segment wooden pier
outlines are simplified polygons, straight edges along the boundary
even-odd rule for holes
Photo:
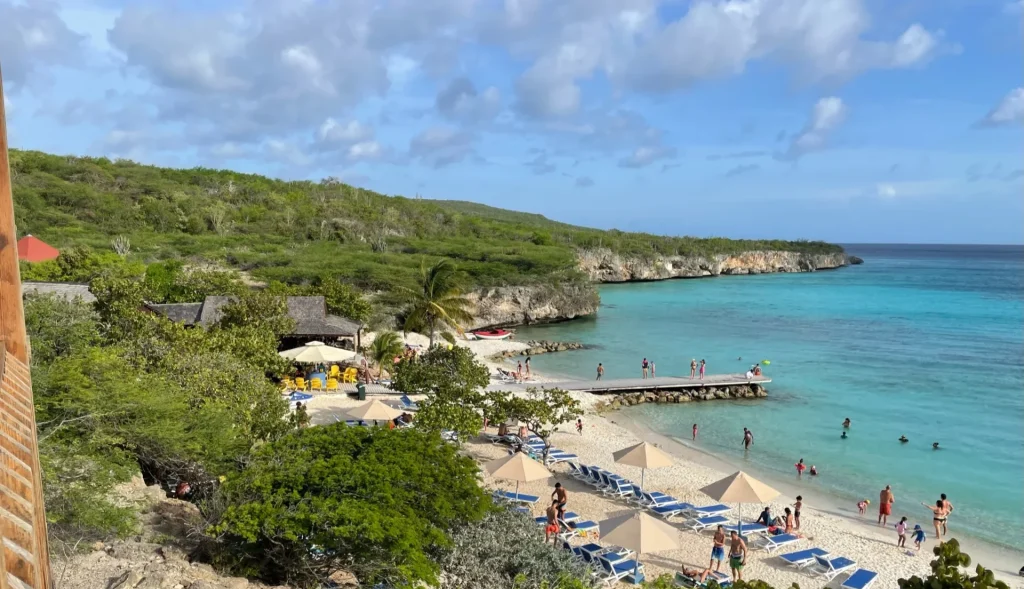
[[[532,382],[528,380],[521,383],[493,383],[487,387],[488,392],[501,390],[520,392],[532,387],[541,388],[556,388],[569,391],[586,392],[598,394],[609,394],[644,391],[677,391],[707,387],[737,386],[754,384],[763,385],[770,383],[771,379],[762,375],[748,379],[744,374],[717,374],[705,376],[703,380],[697,378],[691,379],[687,376],[680,377],[672,376],[666,377],[587,380],[572,380],[552,382]]]

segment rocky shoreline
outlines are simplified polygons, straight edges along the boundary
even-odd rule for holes
[[[756,383],[747,385],[734,385],[701,387],[677,391],[659,390],[617,394],[597,402],[594,407],[597,411],[608,410],[617,410],[623,407],[649,403],[666,404],[735,399],[747,399],[764,398],[768,396],[768,391],[762,386]]]
[[[586,349],[588,346],[578,341],[568,342],[564,342],[544,340],[532,340],[525,342],[526,348],[511,350],[506,350],[491,357],[497,360],[514,357],[532,356],[557,352]]]

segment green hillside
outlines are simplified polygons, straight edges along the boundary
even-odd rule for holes
[[[333,275],[365,289],[388,291],[414,282],[423,258],[452,257],[477,286],[512,285],[580,280],[574,261],[576,249],[602,247],[630,255],[729,253],[756,249],[822,252],[842,251],[838,246],[820,242],[764,241],[670,237],[583,228],[552,221],[540,215],[515,212],[463,201],[437,201],[388,196],[331,180],[289,182],[226,170],[158,168],[123,160],[52,155],[39,152],[13,150],[11,156],[18,233],[37,235],[60,249],[79,244],[110,251],[114,238],[127,238],[132,259],[145,262],[178,258],[194,262],[211,262],[245,270],[260,279],[302,284],[322,275]]]

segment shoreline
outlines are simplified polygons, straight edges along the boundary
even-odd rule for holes
[[[616,413],[617,420],[605,418],[610,422],[634,434],[641,440],[656,444],[671,455],[720,472],[723,477],[738,470],[744,470],[780,491],[782,496],[794,497],[809,492],[793,482],[780,479],[777,475],[747,468],[737,462],[694,446],[680,439],[658,432],[621,411]],[[955,520],[954,516],[950,538],[957,538],[962,550],[971,556],[972,566],[980,564],[993,571],[997,577],[1012,586],[1024,586],[1024,580],[1017,574],[1024,561],[1024,552],[989,542],[970,535],[956,535]],[[883,528],[877,525],[877,511],[872,504],[862,518],[847,499],[814,489],[815,494],[809,505],[804,508],[804,512],[823,514],[838,518],[859,533],[875,535],[892,544],[894,533],[888,528],[893,525],[890,518],[889,527]],[[930,546],[934,546],[933,533],[926,529]]]

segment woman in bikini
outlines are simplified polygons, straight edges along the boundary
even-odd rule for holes
[[[942,527],[945,526],[948,512],[941,499],[936,501],[935,507],[926,503],[921,504],[933,512],[933,523],[939,544],[943,543]]]

